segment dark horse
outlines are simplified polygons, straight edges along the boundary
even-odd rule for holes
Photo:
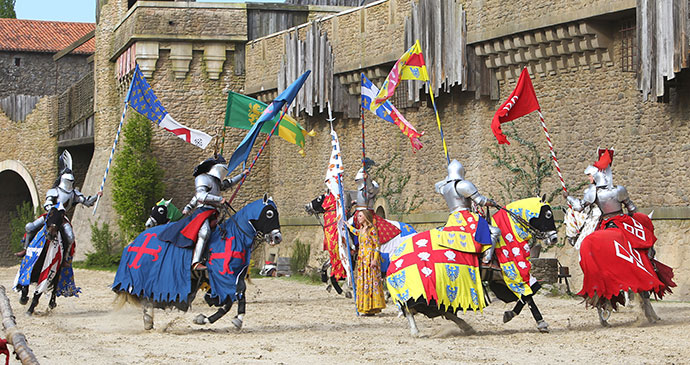
[[[209,289],[204,297],[208,305],[220,307],[217,312],[208,317],[200,313],[194,320],[195,324],[213,323],[228,313],[234,301],[238,301],[238,313],[243,315],[245,302],[244,293],[245,285],[244,281],[249,265],[252,246],[257,236],[263,236],[270,244],[278,244],[282,240],[277,208],[271,198],[265,197],[249,204],[219,224],[210,237],[209,247],[208,270],[201,272],[191,272],[192,249],[179,247],[156,238],[169,224],[157,226],[144,231],[130,244],[124,248],[122,258],[112,288],[118,295],[122,302],[129,301],[142,304],[144,312],[144,329],[153,329],[153,308],[176,308],[183,311],[187,311],[200,288],[207,285]],[[234,326],[241,327],[241,317],[233,320]],[[239,325],[235,322],[239,319]]]
[[[36,289],[27,312],[30,316],[33,313],[43,292],[51,291],[51,298],[49,302],[49,309],[57,307],[56,297],[61,295],[66,297],[71,296],[77,296],[80,291],[74,284],[74,278],[71,264],[75,246],[64,247],[60,229],[66,219],[64,210],[53,208],[47,213],[44,225],[29,244],[26,255],[22,261],[14,283],[14,289],[21,292],[20,304],[26,304],[29,298],[28,294],[30,284],[36,284]]]
[[[410,325],[411,334],[416,337],[419,333],[413,315],[419,312],[431,318],[441,316],[454,322],[467,334],[475,333],[474,329],[457,315],[458,310],[481,310],[485,305],[483,282],[488,280],[490,289],[501,299],[507,302],[519,300],[513,313],[517,314],[525,304],[529,305],[537,321],[543,320],[531,297],[538,288],[529,275],[528,255],[529,249],[527,242],[534,234],[550,243],[554,241],[556,236],[553,214],[549,205],[539,198],[530,198],[511,203],[493,216],[501,229],[502,237],[496,245],[494,256],[496,260],[492,266],[488,263],[481,267],[481,253],[485,248],[474,248],[464,232],[482,225],[481,219],[471,213],[452,213],[445,227],[416,234],[402,243],[399,249],[391,257],[391,263],[386,280],[389,291],[404,310]],[[481,235],[478,227],[475,240],[485,245],[487,234]],[[411,261],[416,263],[408,267]],[[496,219],[503,215],[503,220]]]

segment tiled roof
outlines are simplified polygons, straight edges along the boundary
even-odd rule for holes
[[[84,23],[49,21],[14,19],[0,19],[0,51],[15,51],[44,52],[55,53],[65,48],[86,34],[95,29],[95,23]],[[94,37],[74,50],[72,54],[90,54],[94,53],[95,47]]]

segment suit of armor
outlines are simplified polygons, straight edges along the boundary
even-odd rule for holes
[[[242,179],[243,173],[238,175],[229,180],[225,178],[228,172],[224,160],[219,159],[217,163],[212,166],[208,172],[199,174],[195,178],[195,194],[183,210],[183,214],[188,214],[196,209],[216,209],[220,207],[224,199],[221,195],[221,191],[229,189],[238,183]],[[211,227],[208,217],[200,227],[194,250],[192,262],[192,266],[202,269],[204,267],[197,265],[202,263],[211,233]]]
[[[586,188],[582,200],[568,195],[567,199],[575,211],[581,211],[586,207],[590,205],[595,204],[599,207],[602,213],[602,220],[619,214],[623,214],[623,205],[630,215],[637,212],[637,208],[631,200],[625,187],[618,185],[613,185],[612,178],[611,166],[609,165],[604,168],[600,169],[594,166],[588,166],[584,172],[592,177],[592,183]]]
[[[47,213],[54,207],[67,212],[78,204],[82,204],[88,207],[93,206],[97,199],[97,195],[86,197],[77,189],[73,188],[74,181],[74,177],[70,169],[68,168],[62,171],[59,182],[56,186],[48,190],[46,194],[46,199],[43,207]],[[25,249],[35,236],[35,235],[45,223],[45,216],[41,216],[34,221],[25,225],[26,236],[24,244]],[[66,249],[73,243],[75,239],[72,227],[69,222],[64,222],[61,227],[60,230]]]
[[[435,184],[435,191],[443,196],[451,213],[462,210],[471,210],[473,201],[476,205],[485,206],[497,206],[493,201],[480,194],[473,183],[465,179],[465,170],[462,164],[458,161],[454,159],[447,167],[448,175],[445,179],[440,181]],[[492,248],[485,252],[484,259],[485,263],[489,262],[493,254],[494,248],[501,234],[500,229],[493,226],[489,226],[491,233]]]
[[[355,178],[355,181],[357,185],[356,206],[356,210],[373,210],[377,195],[379,191],[379,184],[368,176],[362,167],[358,172]]]

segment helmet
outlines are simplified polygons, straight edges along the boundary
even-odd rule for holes
[[[224,179],[225,179],[228,174],[228,170],[226,165],[222,163],[218,163],[214,165],[213,165],[209,171],[208,174],[217,178],[222,181]]]
[[[74,181],[75,180],[73,175],[69,170],[61,175],[59,185],[58,185],[60,189],[68,193],[73,191]]]
[[[465,170],[463,166],[460,162],[455,159],[453,159],[449,164],[447,167],[448,175],[447,179],[445,180],[464,180],[465,178]]]
[[[585,170],[584,173],[592,176],[596,187],[613,187],[611,166],[614,149],[603,149],[599,148],[598,150],[599,160],[593,165],[588,166]]]

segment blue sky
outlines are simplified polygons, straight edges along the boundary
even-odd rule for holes
[[[95,22],[95,5],[97,0],[16,0],[15,9],[18,19],[49,20],[58,21],[81,22]],[[234,1],[232,0],[204,0],[204,2],[256,2],[261,0]],[[284,2],[281,0],[263,0],[263,2]]]

